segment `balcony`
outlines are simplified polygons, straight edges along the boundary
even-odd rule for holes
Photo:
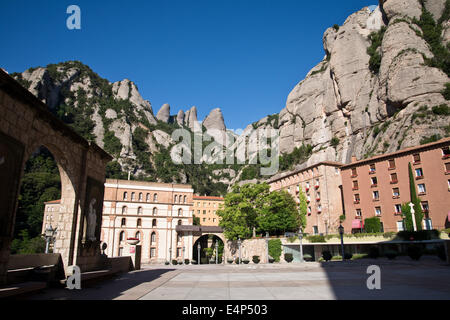
[[[319,189],[319,185],[315,185],[315,188],[316,190]]]
[[[355,178],[359,176],[356,174],[353,175],[351,175],[351,178]]]
[[[422,175],[420,176],[418,176],[414,179],[416,180],[420,180],[424,178],[424,176]]]
[[[378,186],[377,184],[373,184],[372,183],[371,188],[374,188]]]
[[[352,190],[355,191],[360,189],[357,187],[353,187]]]
[[[392,199],[398,199],[401,197],[399,195],[396,195],[392,196]]]
[[[374,197],[373,202],[377,202],[381,200],[379,198],[375,198]]]
[[[360,204],[360,200],[356,200],[352,203],[356,204]]]
[[[319,202],[320,200],[320,198],[316,198],[316,201]]]
[[[394,212],[394,216],[398,216],[402,215],[402,212]]]
[[[308,187],[304,189],[306,190],[304,191],[309,192],[309,189],[311,188]]]
[[[396,169],[395,165],[394,167],[388,167],[388,170],[395,170]]]
[[[450,158],[450,154],[446,154],[441,158],[444,160],[449,159]]]
[[[369,170],[369,174],[375,174],[376,172],[376,170]]]
[[[398,180],[393,180],[389,183],[392,184],[397,184],[398,182]]]

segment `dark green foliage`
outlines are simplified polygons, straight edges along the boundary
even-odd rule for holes
[[[111,179],[127,179],[127,173],[123,172],[122,169],[121,165],[116,161],[110,161],[106,166],[106,178]]]
[[[378,126],[375,126],[373,131],[372,135],[374,138],[379,134],[381,130],[380,129]]]
[[[184,262],[187,266],[190,262],[190,260],[189,259],[185,259]]]
[[[369,248],[369,255],[368,253],[369,258],[376,259],[380,256],[379,249],[378,247],[373,246]]]
[[[415,181],[412,170],[411,162],[408,165],[409,174],[410,190],[410,201],[414,204],[415,218],[417,230],[422,230],[422,226],[423,214],[421,205],[421,201],[417,196]],[[411,213],[411,211],[405,218],[406,222],[410,219],[412,220]],[[411,230],[413,228],[409,229],[407,227],[407,230]],[[412,221],[411,222],[411,227],[412,225]]]
[[[193,225],[199,225],[197,226],[201,225],[200,220],[200,218],[195,216],[194,214],[193,217]]]
[[[439,134],[434,134],[434,135],[427,137],[425,137],[420,140],[420,144],[422,145],[438,141],[442,139],[441,135]]]
[[[285,171],[291,169],[297,164],[301,163],[305,161],[310,157],[312,153],[312,149],[313,149],[311,145],[302,145],[301,147],[297,147],[289,154],[285,154],[279,157],[279,163],[280,169],[281,171]]]
[[[241,179],[242,181],[251,180],[255,179],[259,177],[259,166],[254,165],[250,165],[243,169],[243,170],[241,174]]]
[[[364,227],[365,231],[369,233],[373,233],[380,232],[381,230],[381,222],[379,218],[377,217],[373,217],[369,218],[366,218],[364,221]]]
[[[172,259],[172,265],[177,265],[178,263],[178,261],[174,259]]]
[[[233,263],[233,259],[229,258],[228,257],[227,261],[230,265],[231,264]]]
[[[104,147],[105,151],[106,151],[115,158],[118,158],[122,149],[122,145],[119,139],[115,136],[114,132],[107,130],[105,133],[103,141],[104,143]]]
[[[322,258],[326,261],[330,261],[332,259],[332,255],[330,251],[323,251],[322,254]]]
[[[438,106],[434,106],[432,109],[432,112],[437,115],[441,115],[448,116],[450,115],[450,110],[449,106],[445,104],[442,104]]]
[[[282,245],[281,240],[277,239],[272,239],[268,241],[269,253],[270,257],[271,257],[275,260],[273,261],[279,262],[282,251]]]
[[[398,252],[397,251],[389,250],[384,252],[385,255],[389,260],[393,260],[398,256]]]
[[[349,253],[344,253],[344,260],[351,260],[353,256],[353,254]]]
[[[293,261],[293,255],[290,253],[285,253],[284,257],[286,262],[290,263],[291,262]]]
[[[338,31],[340,27],[338,26],[340,25],[334,24],[333,28],[337,31]]]
[[[386,27],[383,26],[378,32],[374,32],[370,34],[369,38],[371,42],[371,46],[367,49],[367,53],[368,53],[370,57],[369,64],[369,68],[374,74],[378,74],[381,64],[382,56],[379,49],[382,43],[383,38],[386,31]]]
[[[304,260],[307,261],[312,261],[313,259],[311,255],[309,254],[304,254],[303,257]]]
[[[169,265],[170,263],[171,262],[167,261],[166,260],[165,265]]]
[[[148,131],[139,127],[134,130],[132,137],[133,150],[136,156],[138,163],[142,166],[145,171],[149,173],[153,172],[153,168],[150,159],[150,154],[148,150],[148,145],[145,140],[146,140],[148,135]]]
[[[11,254],[29,254],[44,253],[46,244],[44,238],[40,236],[37,236],[33,238],[30,238],[27,230],[22,230],[17,238],[12,241],[11,248]]]
[[[448,20],[443,20],[448,14],[450,3],[450,1],[446,1],[446,8],[444,13],[440,20],[436,23],[431,13],[423,6],[422,13],[420,20],[414,19],[413,22],[418,25],[422,30],[423,34],[423,38],[426,40],[430,47],[434,57],[430,59],[425,58],[425,63],[429,66],[438,68],[445,72],[450,77],[450,52],[449,47],[444,45],[442,39],[442,32],[443,30],[442,23]]]
[[[445,85],[445,89],[442,92],[442,94],[446,100],[450,100],[450,83],[446,83]]]
[[[312,243],[325,243],[326,241],[325,237],[322,235],[312,235],[305,238]]]
[[[331,146],[333,146],[335,148],[338,146],[340,141],[339,142],[339,138],[335,137],[333,137],[331,141]]]
[[[257,264],[261,261],[260,260],[259,256],[256,256],[256,255],[252,257],[252,259],[253,263]]]
[[[420,260],[421,257],[423,253],[422,249],[420,246],[412,245],[408,247],[407,252],[408,256],[412,259],[417,261]]]
[[[312,76],[316,74],[322,73],[323,72],[327,69],[328,65],[327,63],[323,63],[321,69],[313,71],[314,72],[311,72],[310,76]]]
[[[398,238],[405,241],[421,241],[428,240],[439,239],[439,232],[436,230],[428,230],[412,231],[408,231],[404,230],[406,231],[401,231],[397,233]]]

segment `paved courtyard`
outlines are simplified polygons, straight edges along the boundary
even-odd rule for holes
[[[31,299],[90,299],[163,300],[305,300],[366,299],[450,299],[450,266],[431,257],[416,262],[404,257],[393,262],[384,259],[343,262],[288,264],[250,265],[234,265],[144,266],[143,270],[132,272],[107,281],[84,287],[79,291],[72,291],[65,289],[49,289],[42,293],[28,298]],[[366,283],[368,278],[367,267],[373,264],[381,267],[381,290],[368,290]]]

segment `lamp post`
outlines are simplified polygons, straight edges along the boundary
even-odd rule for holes
[[[266,242],[267,252],[266,250],[267,258],[267,263],[269,263],[269,232],[266,232]]]
[[[201,263],[200,260],[201,262],[200,255],[200,250],[201,248],[200,241],[197,246],[198,252],[198,260],[197,264],[201,264]]]
[[[241,264],[241,240],[242,239],[238,238],[239,255],[239,264]]]
[[[57,227],[54,230],[50,223],[45,230],[44,234],[46,242],[46,246],[45,253],[48,254],[49,252],[49,247],[51,242],[53,242],[54,238],[54,237],[56,234]]]
[[[304,262],[303,253],[302,244],[303,232],[302,234],[302,229],[300,226],[299,233],[300,249],[300,261],[301,263]]]
[[[185,246],[184,245],[182,250],[183,252],[183,263],[185,263]]]
[[[172,262],[172,247],[170,247],[169,250],[169,261]]]
[[[216,254],[216,266],[218,263],[218,255],[219,257],[218,248],[218,243],[216,240],[215,244]]]
[[[343,240],[344,228],[340,222],[340,225],[338,229],[339,229],[339,233],[341,238],[341,248],[342,260],[344,260],[344,244]]]

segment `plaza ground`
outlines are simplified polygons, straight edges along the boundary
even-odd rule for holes
[[[408,257],[399,257],[393,261],[382,259],[373,260],[365,259],[356,261],[319,263],[313,262],[292,264],[242,265],[202,265],[164,266],[160,265],[144,266],[142,270],[124,274],[112,279],[83,287],[82,282],[82,290],[54,289],[47,289],[43,292],[26,298],[34,300],[50,299],[61,300],[114,300],[276,300],[334,300],[411,299],[450,299],[450,266],[436,257],[426,256],[419,261],[413,261]],[[371,265],[378,265],[381,269],[381,290],[369,290],[366,283],[369,276],[366,268]]]

